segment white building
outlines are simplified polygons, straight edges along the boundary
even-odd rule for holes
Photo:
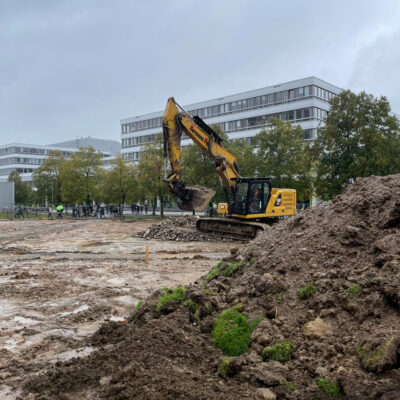
[[[285,121],[291,121],[304,129],[304,140],[313,140],[316,136],[317,129],[329,111],[329,100],[343,90],[314,76],[302,79],[249,91],[183,106],[192,116],[197,115],[210,125],[217,124],[227,133],[229,140],[241,139],[248,144],[255,143],[252,138],[264,128],[268,128],[271,118],[275,117]],[[124,119],[120,121],[121,129],[122,153],[126,159],[136,161],[140,159],[141,150],[146,143],[151,143],[162,131],[162,118],[164,111],[160,111],[149,114]],[[189,138],[183,136],[182,147],[192,143]],[[179,104],[179,98],[175,99]]]
[[[32,182],[32,173],[49,155],[50,151],[57,150],[61,151],[63,156],[68,157],[73,153],[78,151],[80,147],[86,147],[91,146],[96,150],[101,152],[107,163],[116,155],[116,149],[120,149],[120,144],[118,141],[98,139],[94,139],[89,137],[69,141],[58,144],[48,145],[38,145],[32,144],[12,143],[4,145],[0,145],[0,182],[7,182],[10,173],[16,171],[20,174],[23,181]],[[108,151],[103,151],[104,148],[109,149]]]

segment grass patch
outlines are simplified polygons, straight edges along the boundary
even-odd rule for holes
[[[341,393],[341,391],[340,387],[336,382],[332,382],[327,378],[319,378],[317,382],[318,387],[322,390],[327,394],[334,397],[339,397]]]
[[[279,292],[281,293],[278,293],[276,297],[278,302],[278,303],[282,303],[283,299],[283,293]]]
[[[246,352],[251,342],[250,335],[260,321],[259,317],[248,323],[248,315],[242,314],[236,309],[228,309],[220,314],[216,320],[211,334],[215,345],[223,351],[227,356],[238,356]]]
[[[240,269],[248,263],[245,261],[238,261],[230,264],[226,267],[224,269],[220,270],[220,275],[226,277],[231,277]]]
[[[218,296],[218,293],[214,291],[206,289],[203,289],[202,292],[204,294],[214,296]]]
[[[197,322],[200,322],[200,317],[199,310],[198,306],[193,300],[189,299],[184,304],[194,315]]]
[[[230,362],[232,359],[232,357],[224,357],[221,361],[218,368],[218,375],[224,378],[226,377],[228,369]]]
[[[283,381],[285,382],[281,382],[281,385],[285,386],[288,390],[290,392],[294,392],[296,390],[296,386],[292,383],[294,382],[287,381]]]
[[[207,315],[210,315],[212,313],[213,309],[211,302],[206,302],[205,305],[205,311]]]
[[[357,352],[358,356],[360,357],[363,368],[369,371],[377,371],[379,368],[379,363],[384,357],[388,352],[388,351],[392,345],[396,337],[392,336],[384,343],[375,349],[370,351],[367,351],[364,346],[360,346]]]
[[[231,277],[235,275],[241,268],[247,265],[252,261],[250,259],[250,262],[244,261],[237,261],[230,264],[227,263],[223,261],[221,261],[214,267],[211,270],[207,276],[205,280],[205,285],[207,285],[211,280],[216,278],[219,276],[227,277]],[[255,262],[255,257],[253,262]]]
[[[164,295],[165,296],[160,297],[160,298],[157,304],[156,309],[157,312],[160,312],[163,307],[164,306],[168,303],[173,301],[177,301],[181,302],[185,299],[186,293],[186,289],[182,287],[178,287],[172,291],[172,293]]]
[[[264,348],[262,352],[262,357],[264,361],[269,360],[273,360],[278,361],[284,363],[291,360],[293,352],[295,347],[293,343],[289,341],[283,341],[275,344],[275,345]]]
[[[135,312],[139,311],[143,304],[143,302],[141,301],[139,301],[136,306],[135,308]]]
[[[310,284],[297,290],[298,297],[303,300],[308,298],[314,295],[317,291],[316,287],[314,285]]]
[[[257,258],[256,257],[252,257],[249,261],[249,265],[254,264],[257,260]]]
[[[346,292],[346,295],[352,297],[358,297],[362,292],[362,288],[358,284],[354,284],[348,288]]]

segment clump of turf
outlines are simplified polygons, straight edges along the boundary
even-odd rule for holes
[[[396,364],[397,356],[396,357],[397,349],[397,342],[395,336],[392,336],[382,344],[376,348],[372,350],[368,350],[361,346],[358,350],[358,355],[361,361],[361,365],[365,370],[373,372],[380,372],[386,369],[390,369],[394,365]]]
[[[140,301],[136,304],[135,311],[135,312],[139,311],[143,304],[143,303],[144,302]]]
[[[194,315],[197,322],[200,322],[200,317],[199,310],[198,306],[193,300],[189,299],[184,304]]]
[[[288,390],[290,392],[294,392],[296,389],[295,383],[294,385],[293,382],[288,381],[284,381],[280,383],[282,384],[281,385],[285,386]]]
[[[214,296],[218,296],[218,293],[214,291],[206,289],[203,289],[202,292],[204,294]]]
[[[221,313],[216,320],[211,334],[215,345],[223,351],[227,356],[238,356],[246,352],[251,342],[251,334],[260,321],[259,317],[248,323],[248,315],[242,314],[238,310],[233,308],[234,309],[229,309]]]
[[[247,262],[245,261],[238,261],[230,264],[220,271],[221,276],[227,277],[231,277],[241,268],[247,264]]]
[[[213,279],[217,278],[218,276],[231,277],[235,275],[241,268],[245,266],[253,260],[248,261],[250,262],[244,261],[236,261],[230,264],[226,263],[228,262],[221,261],[214,267],[211,270],[205,280],[205,285],[206,285]],[[255,262],[255,258],[254,261],[252,262]]]
[[[334,397],[338,397],[341,395],[341,391],[340,387],[336,382],[332,382],[327,378],[319,378],[317,382],[318,387],[322,390],[327,394]]]
[[[293,352],[295,347],[293,343],[289,341],[283,341],[275,344],[275,345],[264,348],[262,352],[262,357],[264,361],[269,360],[273,360],[278,361],[284,363],[291,360]]]
[[[348,288],[346,292],[347,295],[351,297],[358,297],[362,292],[362,288],[358,284],[354,284]]]
[[[230,362],[232,359],[232,357],[224,357],[221,361],[218,368],[218,373],[221,377],[225,378],[227,374]]]
[[[183,287],[178,287],[172,291],[172,293],[164,295],[160,298],[157,304],[156,309],[157,312],[161,312],[161,309],[168,303],[173,301],[177,301],[181,302],[185,299],[186,293],[186,289]]]
[[[310,284],[306,286],[298,289],[297,292],[299,298],[303,300],[304,300],[314,295],[317,291],[316,287],[314,285]]]

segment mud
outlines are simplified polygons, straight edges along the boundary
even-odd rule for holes
[[[22,220],[18,221],[0,221],[0,361],[0,399],[28,398],[21,391],[23,382],[29,377],[60,362],[87,355],[96,350],[87,340],[105,321],[113,321],[120,326],[134,310],[138,302],[146,299],[153,291],[163,287],[171,287],[192,282],[205,273],[215,262],[228,253],[229,244],[209,244],[205,247],[198,243],[180,243],[146,240],[132,236],[138,231],[145,229],[155,221],[146,220],[130,223],[94,220],[80,221],[63,221]],[[146,244],[149,250],[149,264],[145,263]]]

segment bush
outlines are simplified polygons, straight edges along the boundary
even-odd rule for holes
[[[353,297],[357,297],[361,294],[362,290],[361,286],[357,285],[359,284],[354,284],[347,289],[346,294],[349,296]]]
[[[316,287],[314,285],[310,284],[297,290],[298,297],[303,300],[308,298],[314,295],[317,291]]]
[[[241,313],[235,309],[228,309],[220,314],[216,320],[211,334],[215,345],[223,351],[227,356],[238,356],[246,352],[251,342],[250,335],[260,321],[260,319],[254,319],[250,324],[247,320],[248,316]]]
[[[170,302],[174,301],[178,301],[180,302],[184,300],[186,295],[186,289],[182,287],[177,287],[176,289],[171,292],[173,293],[167,294],[165,295],[160,298],[157,304],[156,309],[157,312],[160,312],[164,305],[165,305]]]
[[[320,378],[317,382],[318,387],[324,391],[325,393],[334,397],[339,397],[341,393],[340,387],[336,382],[332,382],[327,378]]]
[[[291,360],[293,352],[295,347],[293,343],[289,341],[283,341],[275,344],[275,345],[264,348],[262,352],[262,357],[264,361],[268,360],[272,360],[279,361],[284,363]]]

